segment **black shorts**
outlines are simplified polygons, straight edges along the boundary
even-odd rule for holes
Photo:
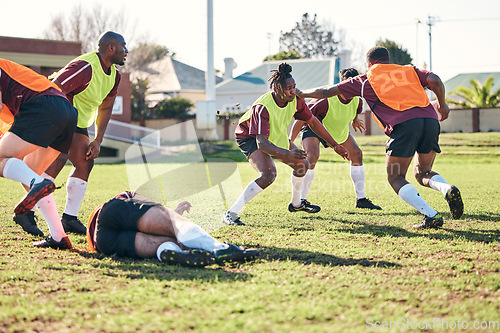
[[[319,137],[309,126],[305,126],[304,128],[303,126],[301,130],[302,134],[302,140],[309,137],[314,137],[318,139],[323,145],[325,148],[329,148],[330,147],[325,140]]]
[[[13,124],[9,131],[15,134],[27,142],[44,148],[51,147],[56,150],[63,153],[67,153],[71,144],[77,121],[77,110],[73,107],[69,101],[62,97],[50,95],[42,95],[34,98],[25,103],[21,104],[19,111],[15,116]]]
[[[248,138],[236,138],[236,142],[238,146],[248,160],[249,156],[256,150],[258,150],[258,146],[255,138],[254,137],[250,137]]]
[[[441,152],[438,142],[439,141],[440,127],[438,120],[431,118],[415,118],[396,125],[394,127],[389,139],[386,143],[386,154],[391,156],[400,157],[413,157],[416,152],[423,154],[427,154],[434,150],[437,154]]]
[[[99,251],[107,255],[115,254],[121,257],[137,257],[135,250],[135,238],[138,231],[137,226],[137,220],[151,208],[160,204],[153,202],[137,200],[138,199],[113,198],[104,204],[98,217],[97,222],[96,241]]]
[[[90,136],[88,134],[88,130],[89,129],[85,128],[76,127],[75,132],[76,133],[82,134],[88,136],[86,137]]]

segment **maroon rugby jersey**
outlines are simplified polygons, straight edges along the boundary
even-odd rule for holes
[[[262,105],[252,105],[251,117],[246,121],[239,124],[235,130],[235,138],[243,138],[254,137],[259,134],[264,134],[268,139],[270,132],[269,113],[266,107]],[[294,118],[300,120],[309,121],[312,116],[311,112],[303,99],[297,97],[297,109]],[[287,105],[287,103],[279,104],[273,96],[274,100],[278,106],[282,108]],[[283,126],[289,126],[287,124]]]

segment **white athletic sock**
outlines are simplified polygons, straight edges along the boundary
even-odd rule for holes
[[[314,178],[315,173],[315,169],[308,169],[305,176],[304,177],[301,194],[301,199],[307,199],[308,193],[309,191]]]
[[[299,207],[301,204],[301,197],[302,187],[304,179],[304,175],[303,177],[299,177],[295,176],[292,172],[291,176],[292,190],[292,198],[291,202],[294,207]]]
[[[69,177],[67,183],[66,188],[67,192],[66,199],[66,204],[64,212],[65,214],[73,216],[78,216],[79,209],[83,200],[86,190],[87,186],[87,182],[79,178],[73,177]]]
[[[356,197],[357,199],[361,199],[366,197],[365,192],[365,176],[364,167],[363,165],[359,166],[350,165],[350,176],[353,183],[354,188]]]
[[[247,203],[264,190],[254,181],[250,182],[244,190],[243,192],[237,200],[229,210],[231,212],[238,213],[244,206]]]
[[[47,179],[48,179],[54,182],[55,180],[55,178],[51,176],[44,172],[41,175],[42,178]]]
[[[221,242],[211,236],[204,230],[193,222],[186,222],[181,228],[178,232],[176,236],[178,241],[187,247],[191,248],[202,249],[211,252],[216,249],[221,249],[226,248],[229,246]]]
[[[409,184],[407,184],[399,189],[398,195],[406,202],[423,214],[430,217],[434,217],[437,213],[419,194],[416,188]]]
[[[38,201],[37,206],[40,212],[46,221],[47,225],[48,225],[49,231],[53,239],[58,243],[62,238],[66,236],[66,234],[63,228],[55,203],[54,199],[52,194],[50,194]]]
[[[178,252],[182,251],[180,247],[176,244],[172,242],[168,241],[168,242],[161,243],[157,249],[157,257],[159,261],[162,261],[160,255],[164,250],[168,250]]]
[[[3,174],[4,178],[10,179],[21,183],[29,187],[35,184],[41,183],[44,179],[27,166],[25,162],[19,159],[15,158],[9,158],[6,163],[3,170]]]
[[[451,188],[451,185],[446,182],[446,181],[441,175],[437,174],[432,177],[429,181],[429,186],[434,189],[441,192],[444,195],[446,195],[448,190]]]

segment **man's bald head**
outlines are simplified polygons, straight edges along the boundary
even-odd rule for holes
[[[101,34],[98,40],[98,51],[102,58],[105,63],[109,66],[112,64],[124,65],[125,58],[128,52],[125,40],[123,36],[117,33],[110,31]]]
[[[125,43],[124,37],[121,35],[117,33],[110,31],[104,33],[99,37],[98,42],[99,52],[102,53],[107,47],[107,46],[111,44],[118,45]]]

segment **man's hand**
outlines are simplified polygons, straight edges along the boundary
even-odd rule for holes
[[[366,130],[366,128],[363,120],[360,119],[356,116],[353,120],[351,126],[352,124],[352,128],[356,131],[355,132],[363,133],[364,130]]]
[[[295,147],[288,151],[288,156],[293,159],[303,159],[307,158],[307,154],[305,151]]]
[[[295,88],[295,95],[299,98],[304,98],[302,97],[303,95],[303,94],[301,90],[297,88]]]
[[[175,213],[176,212],[181,215],[186,211],[189,213],[191,206],[192,206],[190,202],[186,201],[183,201],[182,203],[181,201],[175,209]]]
[[[350,160],[349,155],[349,154],[346,148],[341,145],[336,145],[334,148],[335,152],[340,155],[343,159]]]
[[[86,152],[86,157],[85,155],[86,160],[94,159],[98,157],[100,152],[100,148],[101,144],[98,142],[94,140],[89,145]]]

